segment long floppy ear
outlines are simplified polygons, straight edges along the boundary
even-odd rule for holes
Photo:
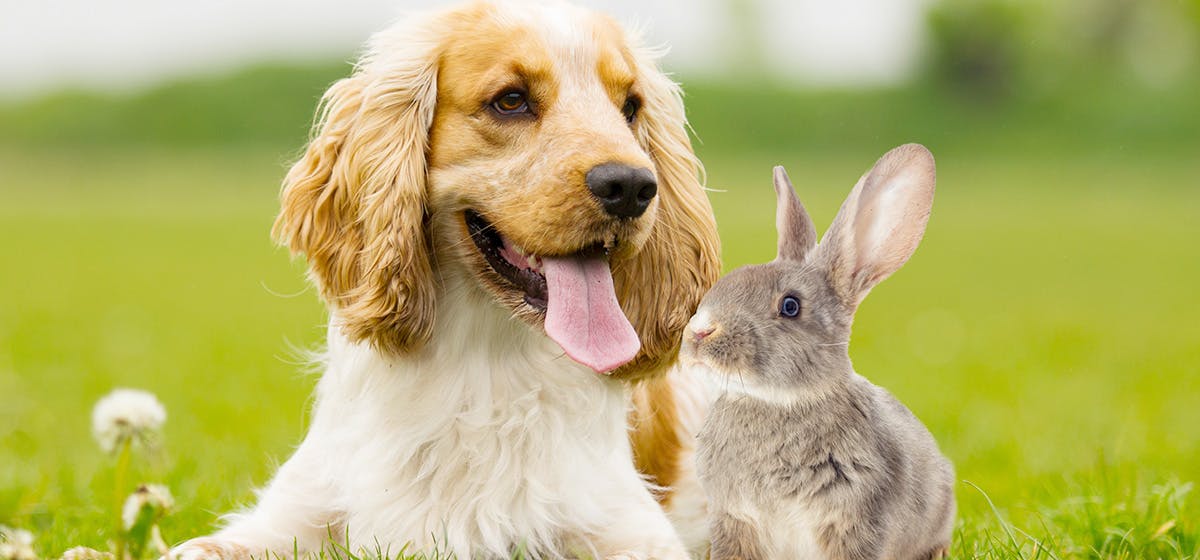
[[[796,194],[789,178],[783,166],[775,166],[773,179],[777,202],[776,221],[778,236],[778,247],[777,260],[803,261],[806,254],[816,246],[817,236],[812,220]]]
[[[680,88],[656,68],[651,53],[644,51],[637,54],[638,70],[637,79],[644,101],[635,126],[635,135],[654,163],[658,184],[658,206],[656,222],[649,238],[636,258],[614,272],[619,298],[641,341],[641,351],[635,359],[614,373],[628,380],[662,373],[676,359],[684,328],[703,296],[720,275],[720,245],[712,209],[699,178],[700,165],[691,148]]]
[[[858,182],[844,203],[819,247],[820,255],[829,268],[829,276],[835,290],[845,303],[856,307],[872,288],[901,267],[913,254],[924,234],[931,211],[935,188],[935,164],[933,156],[925,147],[918,144],[907,144],[889,151]]]
[[[426,230],[426,148],[436,100],[437,44],[427,20],[417,19],[377,34],[351,76],[336,83],[325,94],[313,135],[303,157],[295,163],[285,178],[281,198],[281,211],[272,229],[276,241],[307,257],[311,276],[344,332],[353,341],[368,341],[383,351],[398,353],[416,349],[429,338],[434,315],[435,289],[429,236]]]

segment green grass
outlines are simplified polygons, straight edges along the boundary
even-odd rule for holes
[[[942,157],[938,198],[926,241],[907,267],[871,294],[859,316],[851,351],[859,371],[892,390],[926,422],[959,468],[959,494],[962,524],[954,550],[960,557],[1017,557],[1001,519],[1012,521],[1016,546],[1036,558],[1030,534],[1060,557],[1197,557],[1199,500],[1185,486],[1200,470],[1200,398],[1196,393],[1200,258],[1192,219],[1200,205],[1195,161],[1023,160]],[[102,547],[109,532],[110,464],[89,438],[91,403],[114,386],[142,387],[157,394],[168,407],[164,454],[142,466],[141,478],[168,482],[182,507],[162,527],[168,540],[205,532],[219,513],[245,502],[302,435],[312,377],[303,373],[295,349],[315,345],[322,336],[323,311],[302,279],[302,268],[267,239],[284,154],[261,151],[4,152],[0,215],[1,292],[11,295],[0,311],[0,522],[34,529],[42,552],[50,556],[78,544]],[[769,164],[784,162],[818,223],[826,225],[853,181],[875,155],[809,158],[796,154],[708,158],[712,192],[730,266],[770,259],[774,249]],[[1175,526],[1151,539],[1169,521]]]
[[[797,96],[769,90],[752,95],[696,85],[688,94],[721,230],[727,268],[771,259],[775,251],[770,166],[784,163],[820,229],[827,225],[854,181],[887,148],[905,141],[925,141],[939,157],[939,191],[927,237],[910,264],[868,297],[857,320],[851,351],[858,371],[894,392],[927,424],[958,468],[960,521],[952,553],[961,558],[1200,558],[1200,497],[1190,491],[1200,472],[1200,248],[1196,217],[1200,211],[1200,124],[1170,94],[1105,119],[1115,97],[1103,94],[1075,105],[1033,100],[1019,107],[976,108],[912,92]],[[298,148],[314,97],[333,72],[316,70],[304,79],[237,80],[116,101],[45,101],[0,113],[0,294],[7,294],[0,308],[0,523],[32,529],[41,553],[51,557],[76,544],[102,548],[110,537],[112,465],[89,437],[93,401],[117,386],[141,387],[159,395],[169,413],[162,453],[137,463],[136,480],[166,482],[180,507],[161,527],[168,542],[207,532],[222,513],[246,502],[303,435],[314,380],[298,356],[323,338],[324,311],[303,279],[303,268],[267,239],[284,165]],[[276,82],[299,92],[258,116],[254,133],[211,126],[277,92]]]

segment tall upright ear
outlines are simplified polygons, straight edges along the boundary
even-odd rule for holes
[[[294,164],[285,178],[281,198],[281,211],[272,229],[275,240],[307,258],[310,274],[346,337],[356,341],[368,341],[382,351],[400,353],[416,349],[430,337],[435,304],[430,238],[426,230],[426,150],[436,102],[437,46],[430,33],[422,33],[420,21],[384,31],[372,39],[371,46],[351,76],[336,83],[325,93],[313,135],[302,158]]]
[[[775,166],[773,179],[777,202],[776,221],[778,236],[778,247],[777,260],[803,261],[807,253],[817,245],[817,235],[813,222],[795,192],[792,184],[783,166]]]
[[[913,254],[924,234],[931,211],[935,188],[935,164],[933,156],[925,147],[918,144],[907,144],[889,151],[859,181],[843,205],[818,249],[829,268],[830,278],[835,290],[848,305],[857,306],[872,288],[900,268]]]
[[[720,247],[714,214],[700,180],[701,167],[691,147],[680,88],[657,68],[650,52],[637,52],[637,81],[644,102],[634,125],[635,136],[654,163],[658,184],[658,207],[656,221],[648,240],[636,257],[614,271],[614,278],[623,309],[638,333],[643,347],[637,358],[613,373],[627,379],[643,378],[663,372],[676,359],[684,328],[703,296],[720,275]]]

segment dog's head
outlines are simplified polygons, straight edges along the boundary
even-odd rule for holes
[[[682,330],[702,295],[719,274],[719,247],[711,208],[700,185],[678,88],[657,69],[650,52],[632,45],[622,29],[606,17],[561,3],[475,3],[451,10],[412,17],[375,36],[353,74],[328,90],[312,141],[286,178],[275,233],[279,240],[308,258],[311,274],[350,338],[369,341],[384,352],[407,353],[428,342],[437,311],[441,277],[460,273],[531,328],[543,330],[578,362],[630,378],[660,370],[674,358]]]

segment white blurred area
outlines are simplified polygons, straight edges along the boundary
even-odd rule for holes
[[[121,92],[135,91],[172,78],[202,74],[217,74],[255,63],[349,60],[369,34],[387,25],[405,11],[454,3],[443,1],[381,0],[155,0],[0,0],[0,97],[21,98],[69,87]],[[782,81],[805,85],[838,86],[880,85],[902,81],[915,71],[922,45],[925,0],[596,0],[580,2],[643,29],[648,43],[671,46],[664,64],[668,70],[694,76],[735,76],[751,72],[766,73]]]

